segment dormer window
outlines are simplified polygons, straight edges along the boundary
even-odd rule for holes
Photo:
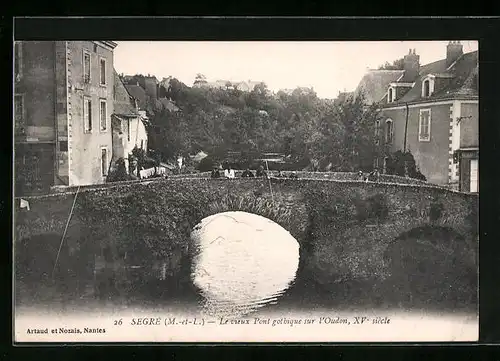
[[[389,87],[388,94],[388,102],[390,103],[395,101],[396,99],[396,89],[392,87]]]
[[[424,79],[422,83],[422,97],[427,97],[431,96],[434,91],[434,78],[433,76],[429,76],[425,78]]]
[[[423,97],[427,97],[430,96],[430,80],[425,80],[423,84]]]

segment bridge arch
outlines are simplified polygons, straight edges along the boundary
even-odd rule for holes
[[[404,234],[422,226],[447,227],[462,235],[466,243],[465,249],[475,249],[474,218],[477,197],[428,186],[304,178],[305,179],[254,179],[216,180],[188,178],[184,179],[164,179],[145,183],[123,184],[80,191],[68,232],[73,234],[76,241],[91,243],[102,248],[110,241],[129,253],[134,252],[139,242],[145,246],[153,259],[164,259],[177,249],[182,249],[188,244],[192,230],[201,220],[211,215],[228,211],[244,211],[268,218],[290,232],[300,245],[301,252],[309,253],[309,257],[302,257],[315,279],[321,278],[327,286],[335,279],[361,279],[384,274],[383,252]],[[63,232],[75,193],[29,198],[31,208],[29,212],[20,211],[16,216],[16,238],[20,240],[31,235]],[[432,203],[442,203],[442,210],[430,216]]]
[[[474,297],[477,288],[475,254],[465,247],[465,237],[454,229],[450,227],[428,223],[404,232],[389,243],[384,254],[384,259],[388,272],[388,279],[402,294],[411,295],[412,299],[407,301],[412,303],[416,302],[425,303],[430,299],[448,302],[455,302],[459,300],[470,302]]]
[[[207,217],[220,213],[234,211],[240,211],[255,214],[271,220],[291,232],[293,231],[293,223],[291,217],[292,211],[283,204],[277,201],[262,197],[257,197],[250,195],[236,195],[226,194],[222,198],[214,200],[207,204],[201,213],[201,218],[196,221],[198,222]]]

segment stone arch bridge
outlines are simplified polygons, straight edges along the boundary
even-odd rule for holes
[[[276,222],[289,231],[299,241],[301,253],[301,270],[310,274],[319,282],[325,284],[374,277],[384,278],[390,275],[389,262],[401,252],[393,247],[407,247],[410,242],[427,242],[430,251],[450,255],[466,268],[476,269],[478,238],[478,196],[426,185],[418,185],[320,179],[232,179],[171,178],[139,182],[127,182],[80,190],[77,195],[71,220],[66,223],[77,191],[27,198],[31,210],[19,208],[19,199],[16,203],[14,236],[16,248],[22,252],[21,244],[46,234],[59,235],[57,244],[67,225],[63,254],[69,256],[77,254],[80,261],[93,253],[102,253],[102,249],[113,249],[116,254],[137,254],[142,247],[157,258],[167,257],[174,252],[184,253],[189,250],[190,233],[195,225],[207,216],[227,211],[245,211],[264,216]],[[419,235],[433,229],[452,235],[438,240],[419,240]],[[36,253],[24,257],[37,258]]]

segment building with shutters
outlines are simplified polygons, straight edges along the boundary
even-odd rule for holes
[[[443,51],[444,58],[426,65],[420,65],[420,58],[415,49],[411,49],[404,57],[404,69],[390,73],[396,77],[389,81],[386,73],[378,71],[377,77],[371,75],[367,86],[361,87],[367,89],[366,98],[379,105],[382,117],[375,126],[375,141],[385,149],[385,155],[399,150],[411,152],[421,173],[432,183],[443,185],[465,192],[478,192],[479,133],[478,126],[479,114],[478,105],[479,99],[478,76],[478,51],[463,53],[463,45],[457,41],[451,41]],[[385,170],[387,158],[376,159],[376,166]]]
[[[113,51],[117,44],[111,41],[22,41],[14,43],[14,89],[15,189],[16,195],[43,193],[48,192],[52,186],[68,186],[104,183],[111,164],[112,149],[111,115],[114,111],[113,104],[114,74],[113,69]]]

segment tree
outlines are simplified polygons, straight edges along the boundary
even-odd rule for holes
[[[198,73],[195,78],[193,85],[197,85],[206,84],[207,82],[205,75]]]
[[[269,92],[265,83],[257,84],[250,93],[231,88],[217,89],[202,87],[188,87],[174,78],[170,82],[170,97],[182,111],[174,113],[159,110],[151,117],[149,130],[151,147],[157,150],[163,159],[171,159],[181,155],[191,154],[202,150],[218,161],[222,161],[229,151],[241,154],[239,161],[247,162],[264,152],[282,152],[299,167],[304,167],[309,164],[315,164],[318,169],[335,169],[341,171],[366,169],[372,165],[372,159],[376,152],[374,148],[373,127],[378,113],[374,107],[367,107],[361,97],[353,99],[339,106],[327,100],[319,98],[312,88],[297,88],[290,94],[283,92],[274,95]],[[203,79],[200,73],[199,82]]]
[[[136,146],[135,146],[129,155],[129,168],[131,173],[135,172],[135,168],[136,166],[138,170],[145,166],[147,159],[148,158],[145,150]],[[130,165],[131,163],[135,163],[135,165],[134,169],[130,169]]]
[[[400,58],[392,62],[393,63],[386,62],[378,67],[378,70],[404,70],[404,58]]]
[[[159,152],[161,156],[165,160],[174,158],[180,155],[186,155],[190,153],[191,142],[190,139],[190,129],[182,113],[183,112],[171,112],[167,110],[163,110],[150,118],[150,123],[149,132],[151,139],[151,146]]]
[[[375,106],[366,106],[362,95],[354,99],[350,99],[338,107],[339,113],[339,120],[343,127],[344,131],[344,137],[342,144],[340,155],[340,170],[345,171],[370,170],[373,164],[373,160],[376,156],[378,151],[374,141],[374,128],[376,120],[381,116]]]
[[[207,156],[200,161],[197,167],[197,168],[200,172],[204,172],[211,171],[214,167],[216,163],[213,158],[214,157],[208,156]]]

